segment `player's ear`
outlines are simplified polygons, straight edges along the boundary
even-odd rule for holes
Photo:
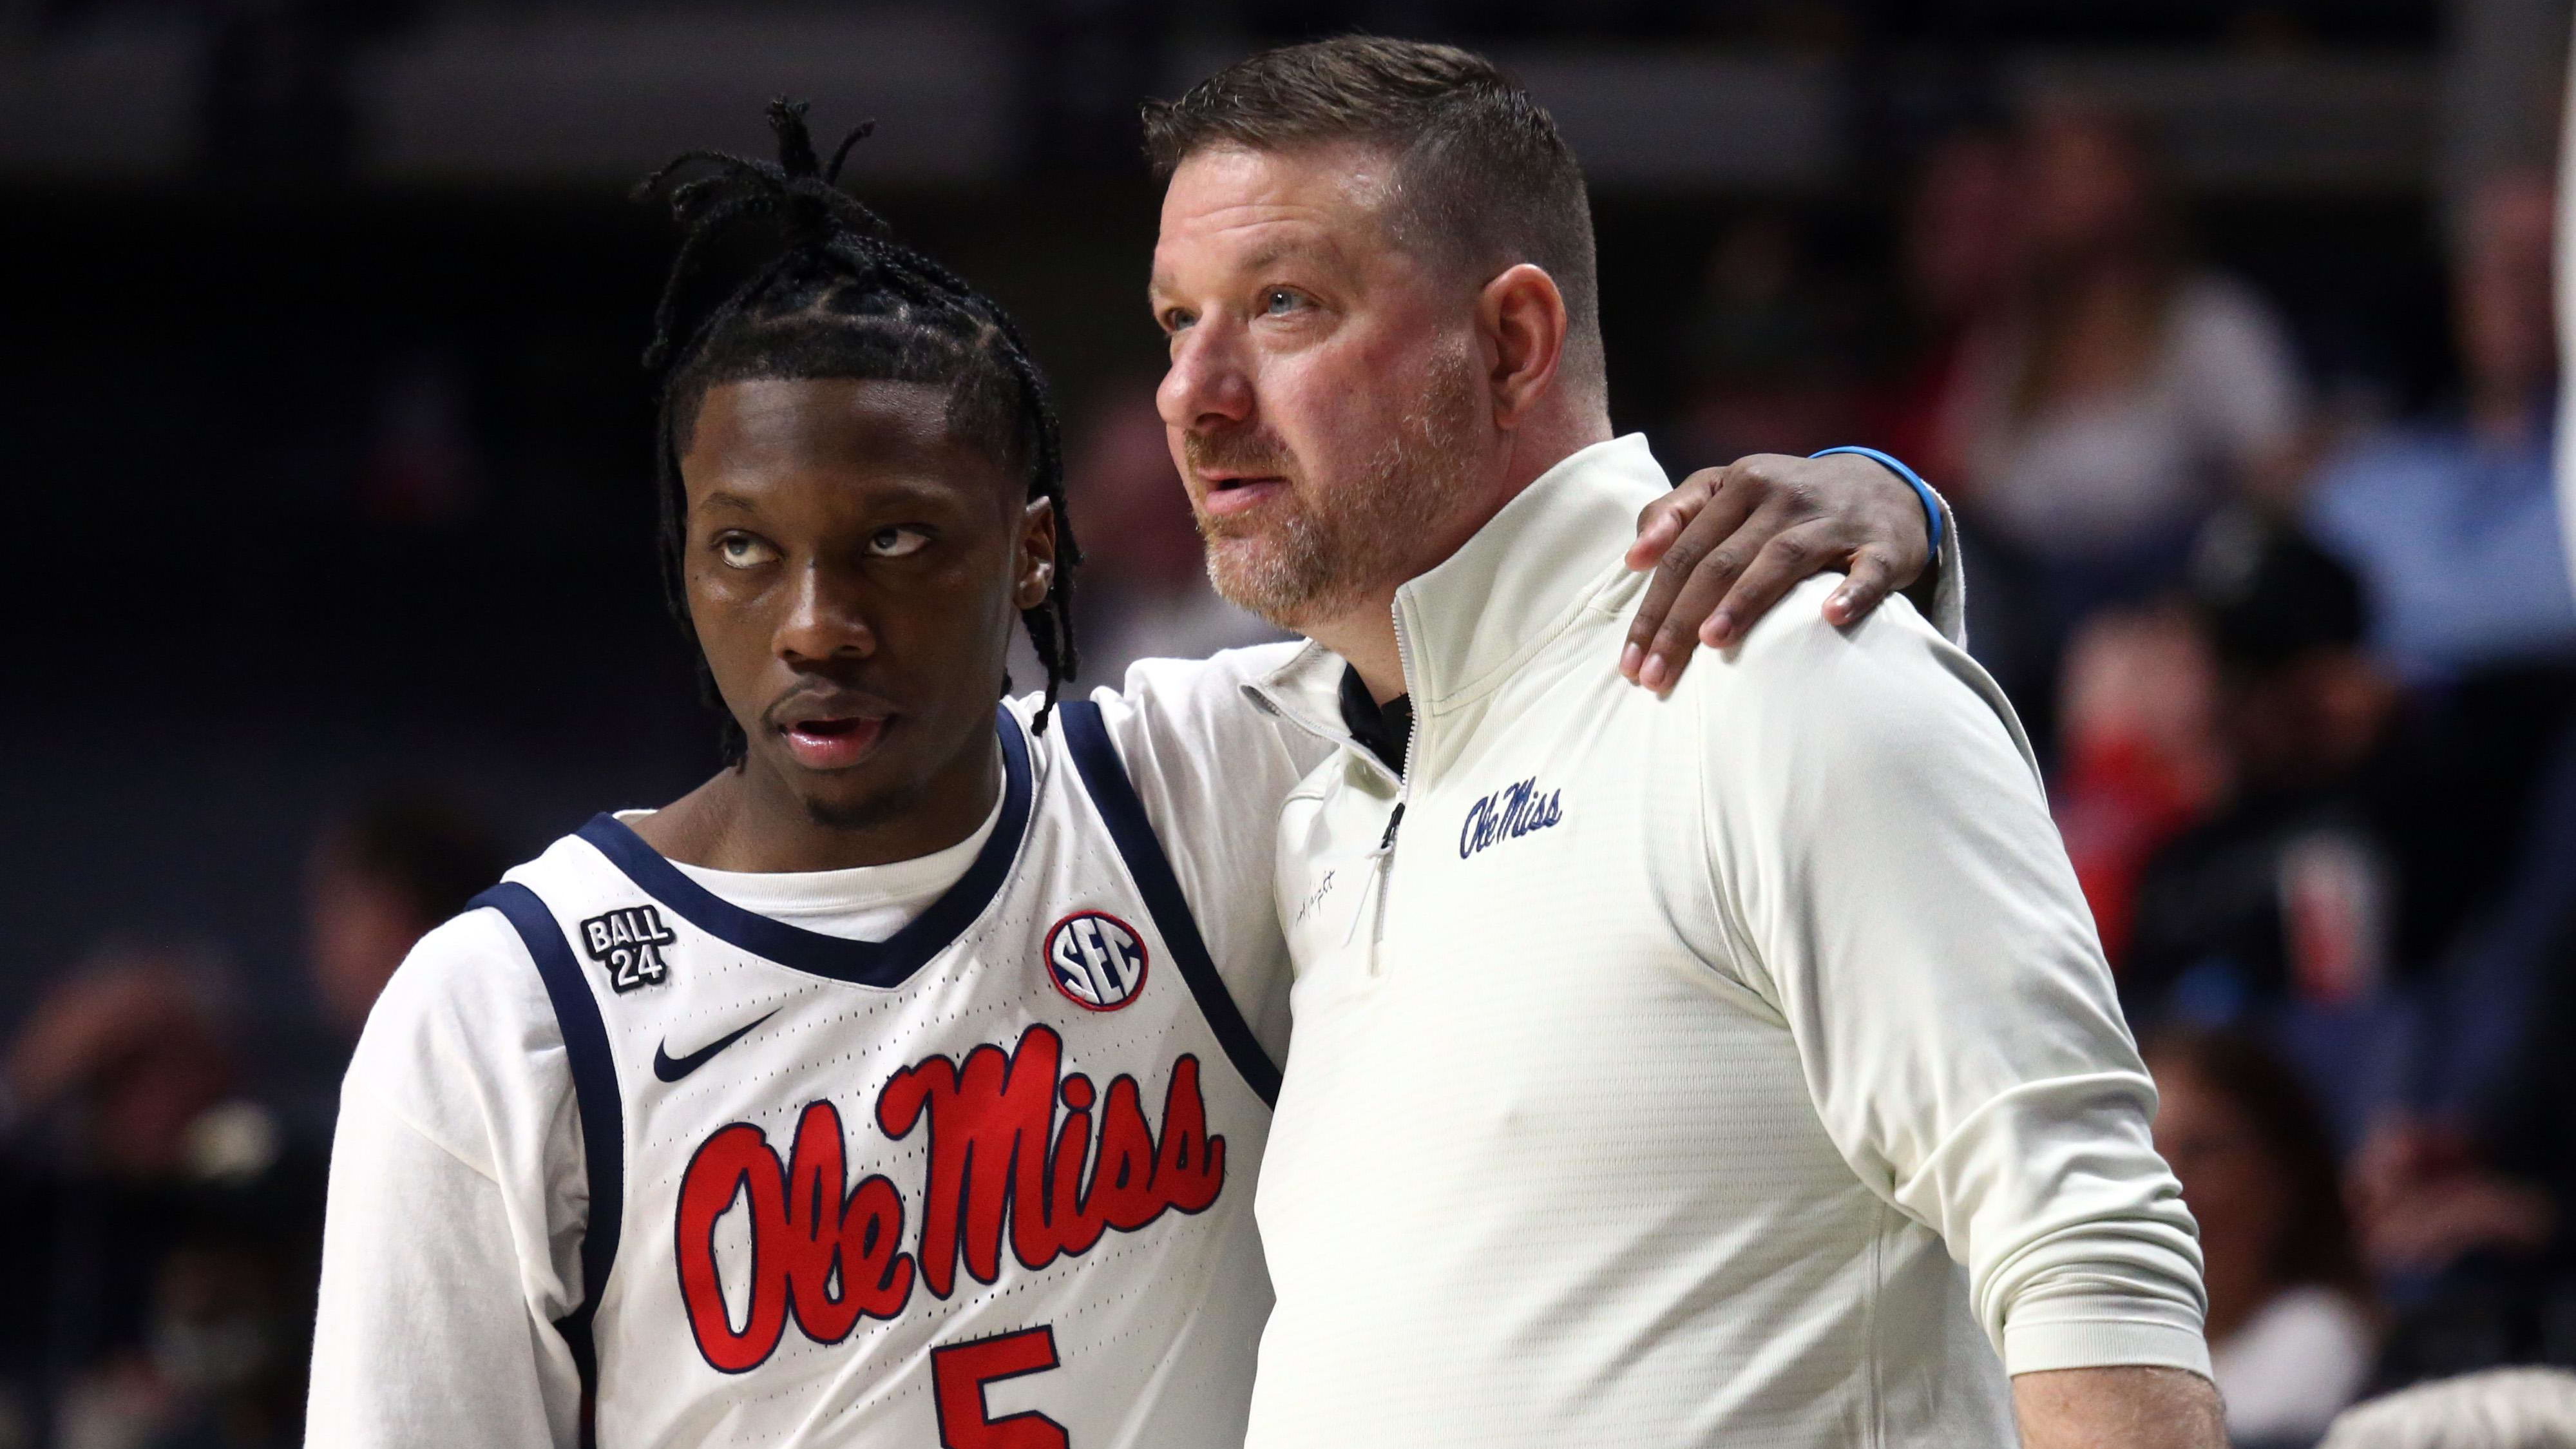
[[[1057,541],[1055,511],[1051,499],[1040,498],[1029,500],[1023,511],[1014,589],[1014,605],[1023,610],[1036,608],[1045,602],[1053,582],[1056,567]]]

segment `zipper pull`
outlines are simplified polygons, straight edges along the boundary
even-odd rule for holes
[[[1399,799],[1393,810],[1380,842],[1367,856],[1370,866],[1370,879],[1358,894],[1353,911],[1347,924],[1343,944],[1346,948],[1355,940],[1358,925],[1382,899],[1381,885],[1390,866],[1389,860],[1406,805]],[[1373,963],[1371,974],[1375,974]]]

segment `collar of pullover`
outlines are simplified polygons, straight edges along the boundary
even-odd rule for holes
[[[1669,491],[1669,481],[1639,433],[1582,448],[1540,476],[1445,561],[1399,588],[1394,609],[1407,651],[1407,686],[1417,713],[1434,716],[1487,694],[1571,624],[1605,589],[1632,577],[1622,564],[1642,507]]]
[[[1671,487],[1640,433],[1582,448],[1550,469],[1504,507],[1448,559],[1399,588],[1395,610],[1409,651],[1407,688],[1416,716],[1430,716],[1481,696],[1569,626],[1578,612],[1631,575],[1621,563],[1642,508]],[[1345,663],[1311,643],[1280,668],[1244,688],[1258,703],[1330,738],[1351,742],[1338,705]]]

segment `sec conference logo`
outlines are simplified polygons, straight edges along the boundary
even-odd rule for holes
[[[1109,1012],[1128,1004],[1142,988],[1148,967],[1148,954],[1138,933],[1123,921],[1102,911],[1081,911],[1064,917],[1049,930],[1044,951],[1049,976],[1059,993],[1088,1010]]]

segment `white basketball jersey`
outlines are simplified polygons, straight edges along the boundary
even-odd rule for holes
[[[966,875],[904,930],[882,943],[820,935],[728,904],[691,881],[614,818],[601,816],[477,900],[502,912],[528,945],[560,1022],[575,1086],[591,1194],[580,1309],[561,1324],[586,1380],[585,1440],[622,1449],[701,1444],[1049,1449],[1239,1445],[1269,1293],[1251,1203],[1278,1078],[1217,972],[1093,703],[1067,702],[1050,734],[1033,741],[1007,708],[998,720],[1007,782],[998,825]]]

